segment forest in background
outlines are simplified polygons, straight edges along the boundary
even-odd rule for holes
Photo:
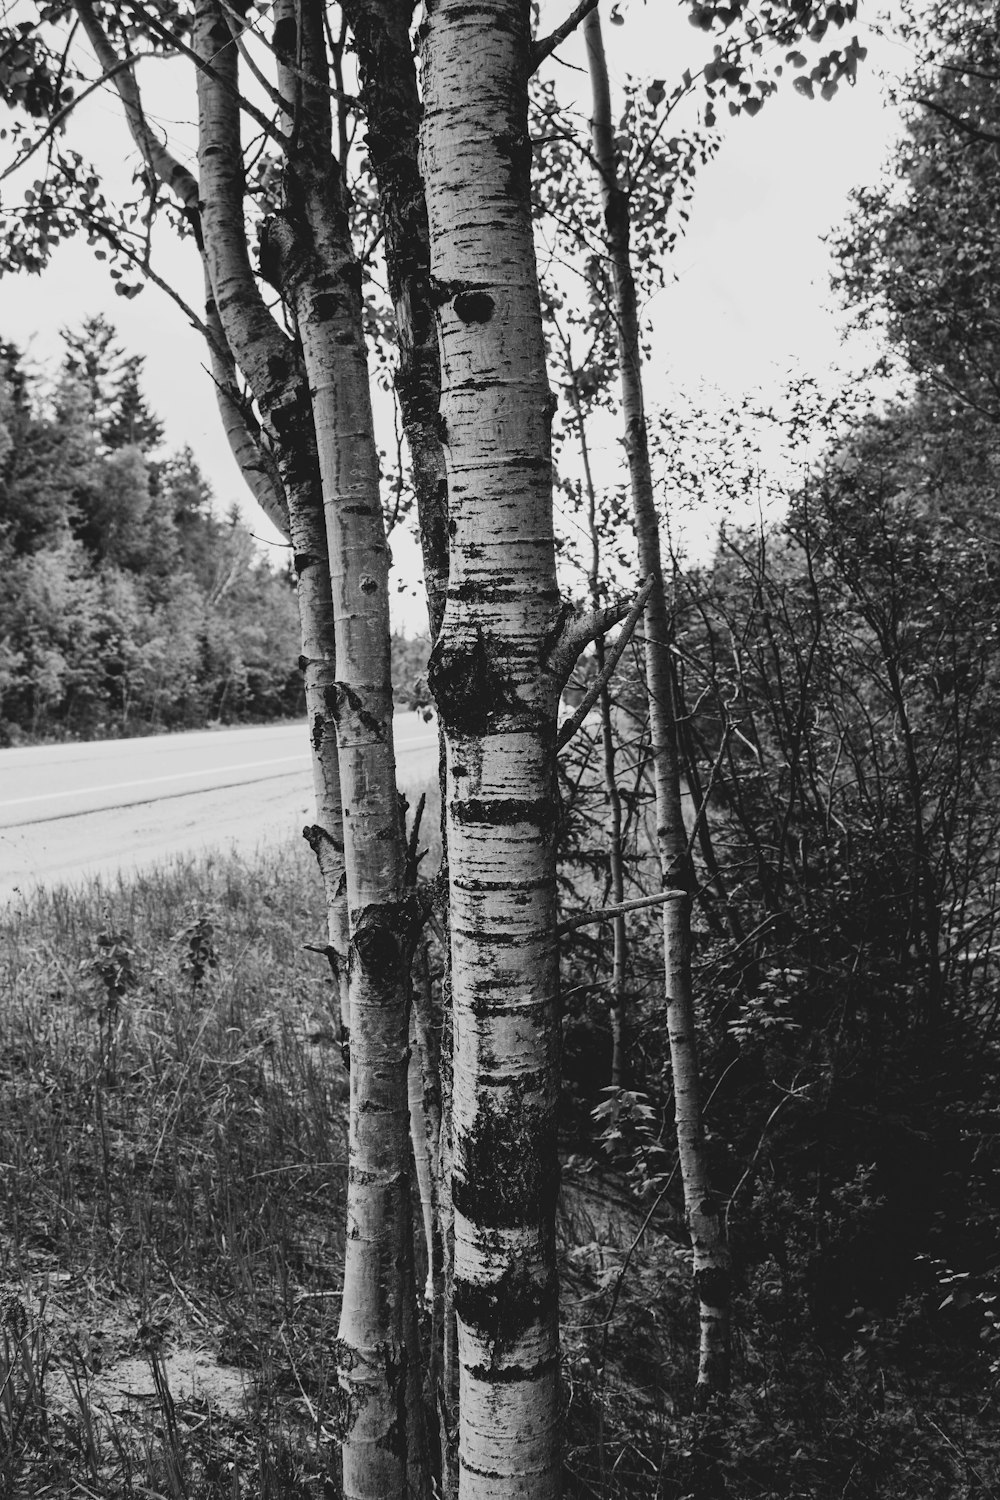
[[[142,358],[124,354],[109,323],[97,316],[66,335],[63,365],[50,389],[28,374],[18,350],[4,344],[0,409],[0,736],[6,745],[35,740],[121,736],[289,716],[303,712],[301,680],[297,667],[294,588],[287,566],[278,571],[264,557],[235,508],[223,519],[189,449],[163,456],[164,431],[140,391]]]
[[[234,505],[224,516],[189,448],[166,453],[164,430],[141,392],[142,357],[124,352],[109,321],[99,315],[64,333],[65,355],[53,381],[30,368],[14,345],[0,343],[0,746],[53,740],[118,737],[294,717],[304,713],[293,574],[282,550],[279,564],[267,556]],[[425,666],[427,645],[395,637],[401,700]]]

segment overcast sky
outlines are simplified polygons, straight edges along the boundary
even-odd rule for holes
[[[832,102],[807,101],[785,84],[754,119],[740,117],[728,125],[719,154],[698,176],[688,234],[675,253],[674,279],[648,310],[657,338],[648,378],[652,402],[669,382],[691,391],[704,384],[724,399],[759,387],[768,392],[795,370],[827,378],[834,365],[859,368],[869,349],[841,345],[842,320],[829,293],[830,256],[822,238],[845,217],[850,189],[877,178],[900,128],[878,74],[904,72],[912,61],[898,43],[870,36],[859,24],[857,34],[871,49],[854,89],[842,87]],[[131,302],[113,295],[105,267],[81,244],[62,249],[46,276],[10,278],[0,284],[0,331],[42,363],[60,354],[59,329],[101,310],[115,323],[128,350],[146,355],[145,384],[151,404],[165,422],[169,446],[190,444],[223,505],[237,500],[260,525],[222,433],[199,339],[165,295],[153,286]],[[604,25],[612,80],[628,72],[671,80],[704,57],[705,37],[686,22],[687,8],[661,0],[622,0],[623,26]],[[96,158],[112,152],[112,171],[127,174],[135,164],[123,154],[116,98],[97,96],[85,116]],[[577,39],[561,49],[560,82],[587,99],[582,48]],[[166,70],[158,105],[165,124],[180,110],[178,81],[188,64],[178,60]],[[169,267],[197,306],[200,278],[190,254],[185,266],[172,259]],[[565,14],[569,0],[545,0],[545,20]],[[396,542],[396,562],[412,567],[410,549]],[[407,622],[419,622],[419,613],[409,608]]]

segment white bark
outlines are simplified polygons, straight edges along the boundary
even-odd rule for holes
[[[429,6],[423,56],[425,115],[422,145],[442,360],[441,423],[448,473],[451,536],[448,601],[432,665],[432,684],[445,726],[453,1002],[453,1188],[460,1381],[459,1493],[463,1500],[559,1494],[557,1291],[554,1260],[554,1213],[556,1193],[557,983],[553,778],[558,682],[548,663],[562,620],[554,570],[550,452],[551,399],[547,381],[530,217],[527,91],[530,45],[528,0],[439,0]]]
[[[315,853],[323,879],[327,907],[328,949],[338,987],[342,1036],[346,1037],[347,911],[343,880],[342,801],[335,727],[327,699],[334,672],[334,623],[316,451],[308,392],[297,352],[266,308],[250,264],[244,224],[243,167],[238,100],[238,58],[222,8],[211,0],[198,6],[192,33],[193,50],[211,63],[211,72],[198,71],[200,197],[199,208],[204,261],[212,294],[211,318],[218,320],[235,359],[249,383],[273,443],[277,466],[284,485],[296,573],[302,649],[300,659],[306,690],[317,819],[305,832]]]
[[[342,878],[341,798],[334,728],[325,708],[325,693],[334,669],[333,619],[314,441],[309,424],[309,404],[293,346],[264,308],[249,262],[243,231],[243,179],[239,128],[236,61],[232,47],[221,51],[217,67],[211,32],[220,23],[215,5],[200,7],[193,40],[212,61],[212,74],[199,73],[201,179],[174,157],[146,119],[133,70],[122,66],[91,4],[76,0],[75,7],[102,68],[113,77],[131,136],[151,171],[175,194],[192,226],[204,265],[210,350],[221,412],[230,443],[254,493],[274,521],[292,540],[297,571],[302,667],[310,725],[317,822],[305,831],[318,857],[327,904],[328,952],[340,981],[342,1024],[346,1024],[347,920]],[[233,396],[237,363],[248,381],[263,418],[264,433],[250,432]]]
[[[319,97],[300,123],[298,148],[288,158],[282,211],[268,224],[261,252],[295,317],[308,375],[326,518],[337,646],[337,674],[328,698],[336,719],[344,806],[344,852],[350,924],[349,1000],[351,1025],[350,1164],[344,1294],[339,1339],[340,1385],[344,1394],[343,1491],[348,1500],[389,1500],[425,1489],[419,1418],[420,1373],[416,1365],[407,1088],[408,1032],[408,969],[414,922],[405,884],[403,830],[396,791],[389,647],[388,568],[361,307],[361,274],[350,248],[345,186],[315,115],[323,106]]]

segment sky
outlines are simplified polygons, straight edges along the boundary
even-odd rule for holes
[[[881,76],[904,72],[911,60],[899,43],[870,33],[860,25],[853,28],[870,50],[854,88],[842,87],[830,102],[806,100],[785,83],[757,116],[728,121],[718,156],[698,174],[688,233],[675,252],[670,282],[644,311],[654,331],[654,353],[645,377],[651,406],[668,397],[671,387],[724,404],[750,391],[772,392],[796,371],[832,384],[835,366],[849,374],[872,356],[865,339],[841,340],[845,321],[829,291],[830,251],[823,238],[845,218],[850,189],[877,180],[900,128]],[[128,352],[145,355],[145,388],[151,405],[165,423],[168,447],[191,446],[224,509],[236,500],[260,536],[275,538],[250,499],[222,433],[200,340],[165,293],[152,286],[132,301],[114,295],[104,266],[82,242],[60,250],[46,275],[0,280],[0,336],[15,342],[41,365],[60,355],[59,330],[99,311],[113,321]],[[608,25],[605,0],[605,40],[613,86],[628,73],[671,81],[705,57],[706,37],[687,22],[687,7],[668,0],[619,0],[624,25]],[[127,181],[135,159],[123,151],[117,99],[100,93],[89,101],[83,121],[94,155],[111,175]],[[179,117],[181,60],[160,68],[150,83],[163,124],[185,136]],[[582,113],[589,97],[582,44],[574,37],[548,66],[558,72],[560,89],[577,90]],[[190,250],[160,263],[198,306],[200,275]],[[416,567],[416,549],[398,536],[392,546],[402,583],[409,583]],[[421,609],[408,588],[397,596],[397,619],[408,628],[421,628]],[[543,0],[543,30],[567,13],[569,0]],[[706,539],[715,528],[709,510],[694,525]],[[0,186],[7,201],[16,201],[16,182]],[[606,461],[620,462],[611,438]]]

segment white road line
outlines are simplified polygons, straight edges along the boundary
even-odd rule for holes
[[[39,794],[7,800],[0,802],[0,809],[63,798],[86,796],[105,792],[131,789],[184,779],[189,779],[296,762],[306,763],[309,758],[307,752],[295,755],[255,762],[251,762],[219,767],[212,767],[186,772],[177,772],[150,778],[96,786],[86,786],[74,789]]]

